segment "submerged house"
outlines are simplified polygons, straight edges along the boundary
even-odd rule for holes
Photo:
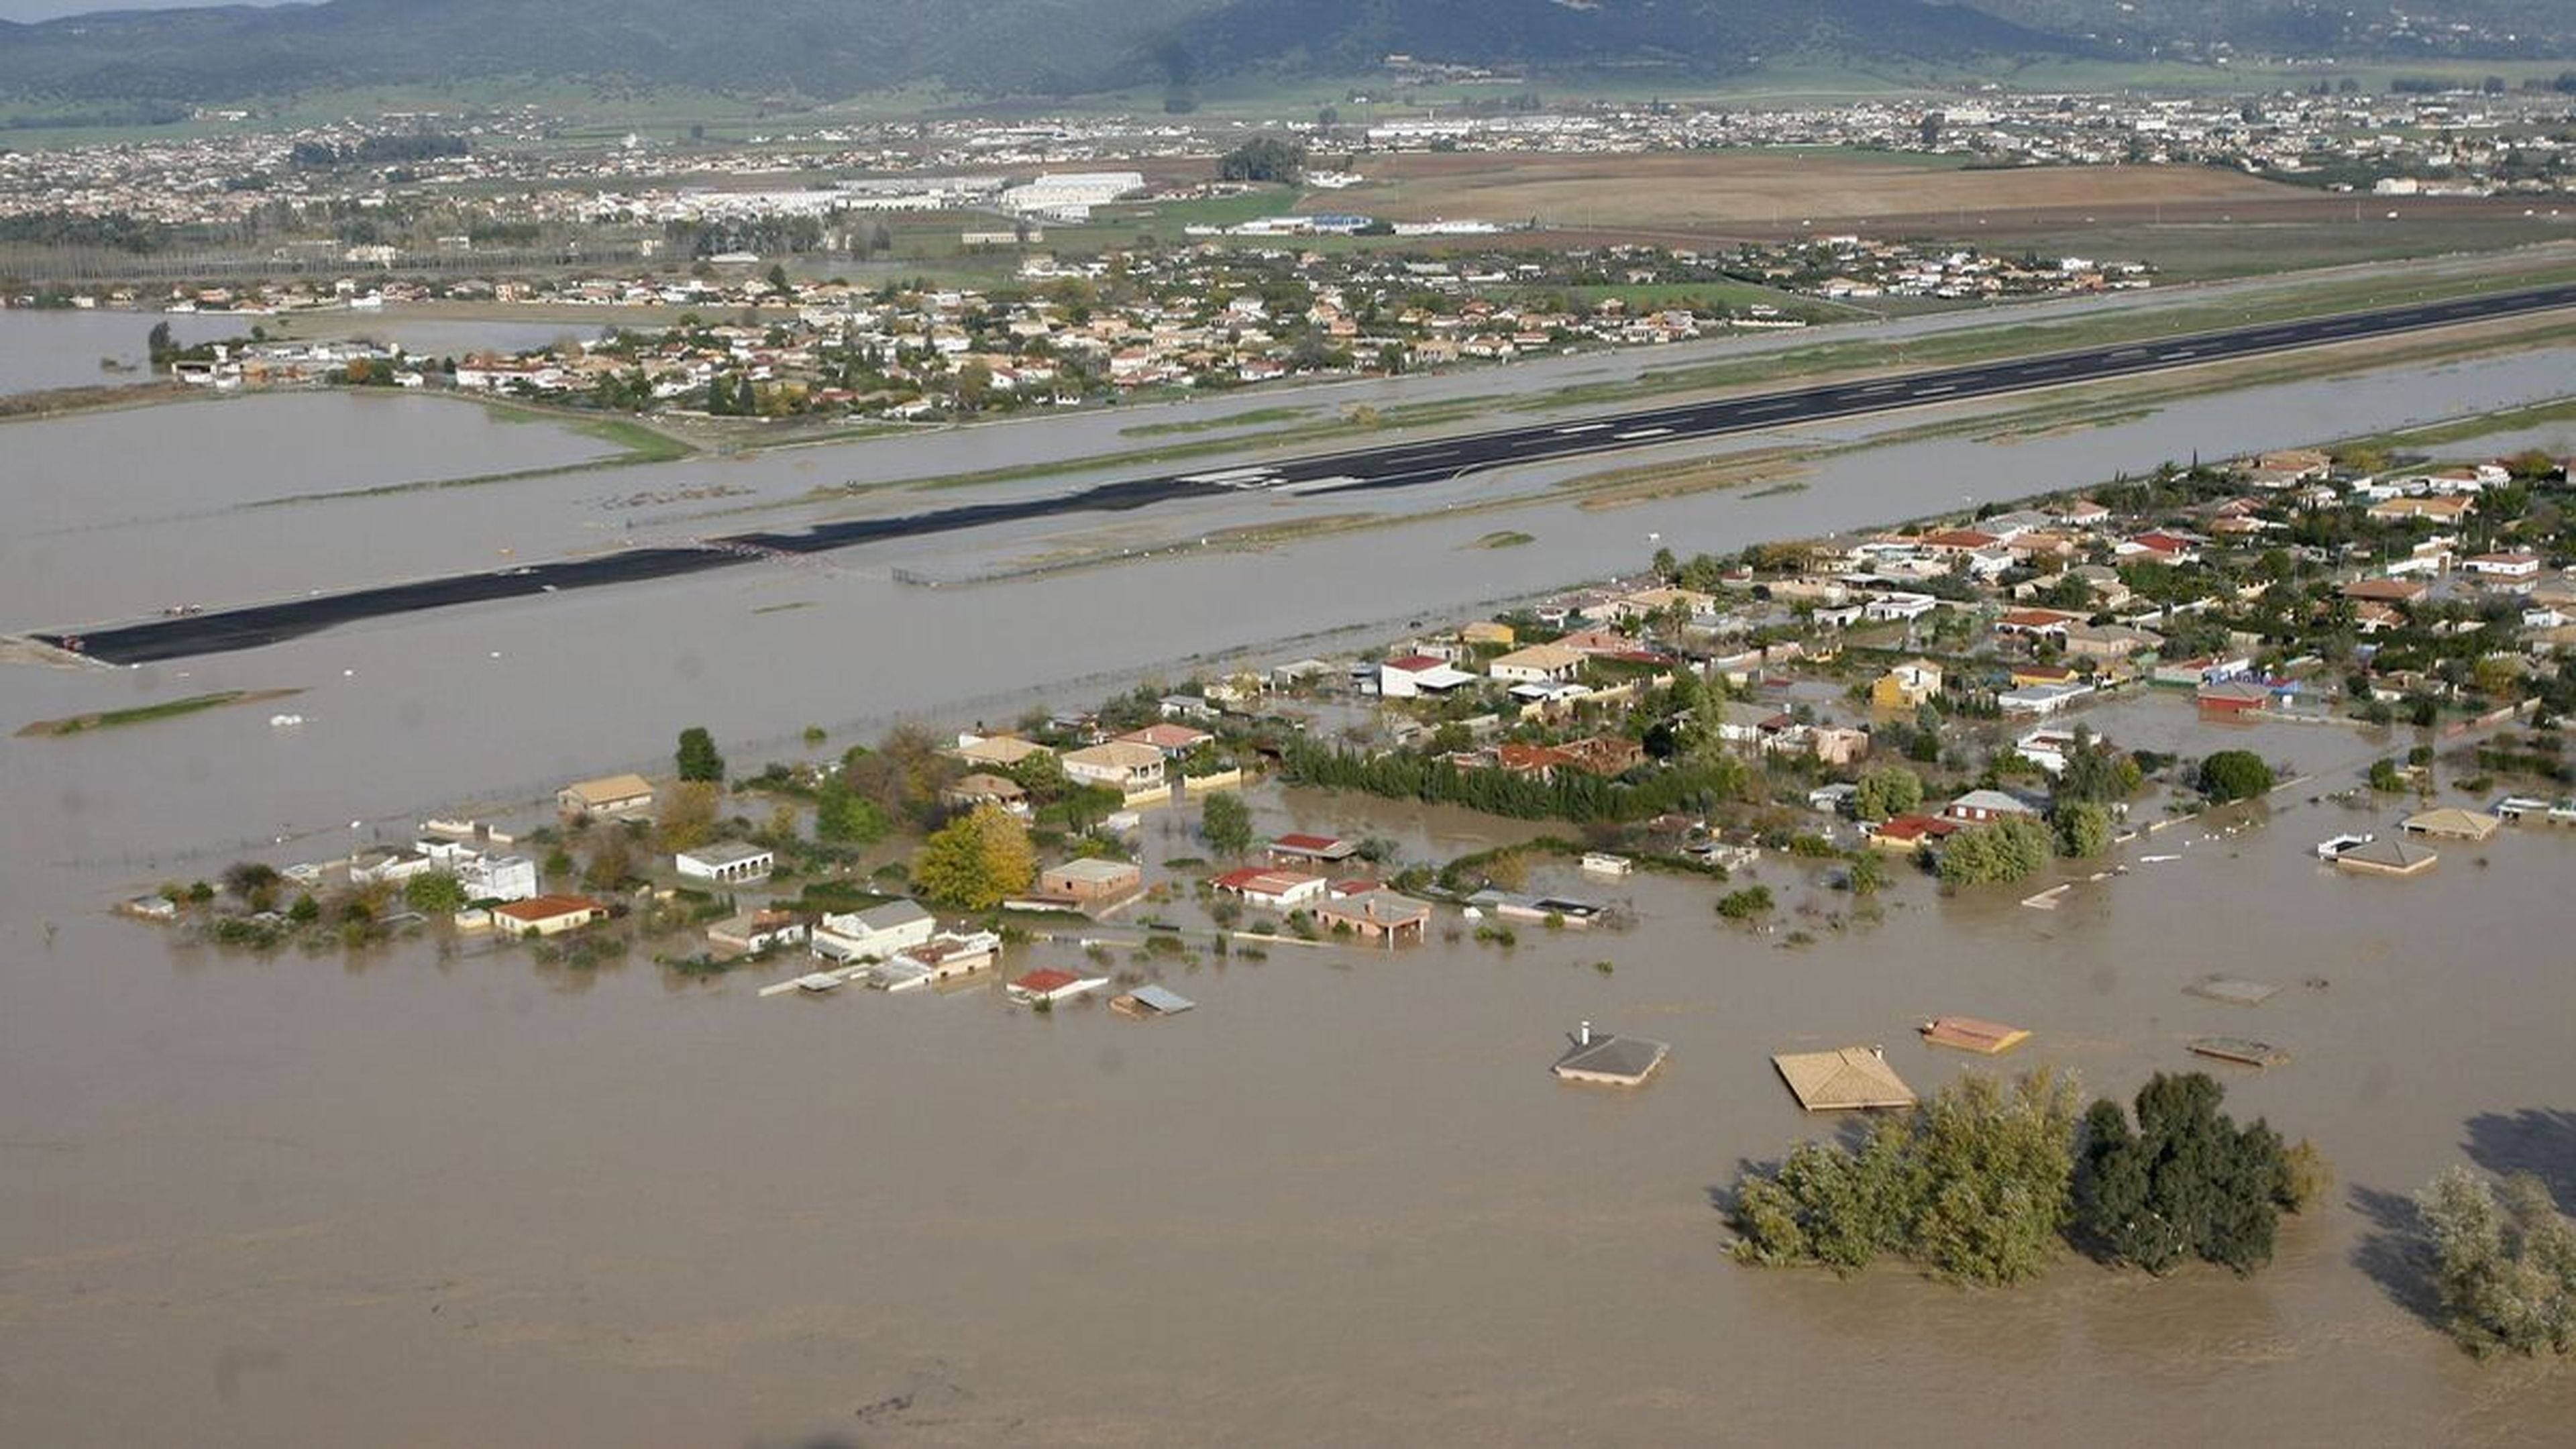
[[[886,959],[896,952],[931,940],[937,924],[929,911],[912,900],[897,900],[861,911],[825,915],[810,937],[809,946],[815,957],[842,963]]]
[[[2392,838],[2369,841],[2342,849],[2332,857],[2335,868],[2361,873],[2397,876],[2413,876],[2431,869],[2438,862],[2438,854],[2427,848],[2401,839]]]
[[[639,775],[627,773],[573,783],[559,790],[556,797],[559,813],[568,819],[595,818],[625,819],[647,817],[653,809],[654,791],[649,782]]]
[[[1669,1056],[1669,1043],[1596,1032],[1588,1020],[1572,1035],[1570,1044],[1550,1069],[1561,1080],[1605,1085],[1634,1086],[1642,1084]]]
[[[1854,1046],[1819,1052],[1774,1055],[1773,1064],[1805,1110],[1812,1111],[1912,1107],[1918,1097],[1886,1063],[1883,1048]]]
[[[2481,842],[2493,835],[2501,825],[2499,816],[2453,807],[2441,807],[2416,814],[2401,821],[2401,829],[2409,835],[2441,837]]]
[[[1329,931],[1348,931],[1364,943],[1393,946],[1410,941],[1418,944],[1423,940],[1432,912],[1431,905],[1390,890],[1378,889],[1343,898],[1328,900],[1314,911],[1319,924]]]

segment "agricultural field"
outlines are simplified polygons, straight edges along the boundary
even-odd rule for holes
[[[1366,158],[1359,167],[1364,183],[1307,204],[1408,220],[1433,218],[1536,219],[1548,229],[1756,231],[1830,222],[1855,224],[1930,214],[2081,216],[2108,206],[2243,209],[2320,200],[2315,193],[2213,169],[2176,167],[1967,169],[1944,158],[1913,158],[1804,150],[1547,156],[1485,153],[1411,154]]]

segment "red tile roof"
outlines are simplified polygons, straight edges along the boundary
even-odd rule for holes
[[[1054,992],[1072,984],[1081,979],[1072,972],[1054,968],[1045,968],[1030,972],[1012,982],[1014,986],[1030,992],[1042,994]]]

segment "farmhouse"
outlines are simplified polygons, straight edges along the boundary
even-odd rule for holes
[[[1039,877],[1039,891],[1044,896],[1073,902],[1086,907],[1121,898],[1141,888],[1142,868],[1133,862],[1086,857],[1046,868]]]
[[[1363,942],[1392,947],[1409,941],[1419,944],[1423,939],[1433,910],[1428,904],[1382,888],[1327,902],[1316,910],[1317,921],[1330,930],[1346,929]]]
[[[811,935],[808,946],[815,957],[843,963],[885,959],[900,950],[929,941],[937,925],[930,912],[914,901],[898,900],[857,912],[827,914]]]
[[[1539,683],[1569,681],[1576,677],[1587,656],[1579,652],[1556,644],[1544,643],[1530,645],[1497,657],[1486,666],[1493,679],[1517,683]]]
[[[707,929],[708,943],[713,950],[734,956],[759,954],[771,950],[805,943],[808,938],[808,927],[804,920],[791,912],[770,908],[742,912],[712,924]]]
[[[941,802],[953,808],[968,809],[990,804],[1008,813],[1025,818],[1032,812],[1026,790],[1015,781],[1005,776],[976,772],[961,777],[942,790]]]
[[[1043,968],[1028,973],[1010,982],[1004,989],[1011,1001],[1031,1005],[1064,1001],[1108,983],[1105,977],[1079,977],[1073,972],[1055,968]]]
[[[1326,876],[1288,869],[1250,867],[1215,876],[1210,883],[1215,890],[1238,896],[1249,904],[1284,911],[1324,895],[1329,882]]]
[[[925,942],[900,950],[868,974],[868,984],[876,990],[902,991],[936,984],[991,967],[998,959],[1002,939],[991,930],[965,933],[941,932]]]
[[[1068,777],[1086,783],[1107,785],[1131,796],[1165,786],[1165,754],[1154,746],[1129,740],[1115,740],[1066,753],[1062,763]]]
[[[522,936],[549,936],[581,927],[609,917],[609,909],[605,904],[585,896],[569,895],[544,895],[521,901],[504,903],[493,908],[492,915],[503,930]]]
[[[559,790],[557,796],[558,811],[569,820],[590,817],[619,819],[644,817],[650,814],[654,801],[653,787],[640,775],[629,773],[572,783]]]
[[[1894,666],[1873,684],[1871,697],[1873,708],[1885,711],[1910,711],[1938,696],[1945,685],[1943,667],[1929,660],[1917,659]]]
[[[1474,682],[1478,676],[1457,669],[1446,661],[1426,654],[1414,654],[1381,663],[1378,672],[1378,693],[1383,698],[1405,698],[1446,694]]]
[[[675,868],[682,878],[730,885],[766,880],[774,868],[774,853],[768,849],[739,842],[721,842],[676,853],[674,858]]]
[[[990,770],[1006,770],[1031,756],[1052,753],[1046,746],[1011,735],[984,736],[968,734],[960,736],[954,755],[972,766]]]
[[[1312,863],[1329,864],[1345,861],[1357,854],[1357,843],[1336,838],[1309,834],[1287,834],[1270,841],[1266,850],[1273,864],[1292,865]]]

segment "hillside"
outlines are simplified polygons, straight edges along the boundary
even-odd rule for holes
[[[978,94],[1071,93],[1145,76],[1145,51],[1179,21],[1208,8],[1209,0],[1122,0],[1115,6],[1068,0],[777,0],[720,6],[652,0],[332,0],[316,5],[119,12],[27,25],[0,25],[0,98],[49,100],[134,99],[223,100],[349,86],[422,85],[515,78],[689,86],[747,94],[832,98],[930,80]]]
[[[1760,0],[1337,0],[1236,0],[1184,29],[1193,51],[1209,57],[1214,70],[1243,67],[1332,73],[1363,70],[1391,52],[1457,63],[1595,69],[1648,65],[1701,74],[1741,70],[1768,56],[1795,51],[1849,54],[1891,60],[1961,61],[1989,57],[2082,52],[2090,44],[2020,25],[1965,5],[1909,0],[1811,0],[1789,7]]]
[[[102,13],[31,25],[0,24],[0,103],[73,109],[96,103],[200,103],[335,88],[524,82],[673,86],[819,101],[919,84],[979,97],[1072,95],[1140,85],[1215,84],[1232,75],[1360,74],[1395,52],[1441,61],[1549,70],[1648,68],[1702,76],[1744,70],[1768,55],[1837,55],[1893,64],[2076,55],[2203,54],[2220,45],[2270,53],[2414,55],[2544,54],[2576,28],[2567,0],[2433,0],[2422,10],[2330,6],[2319,0],[1859,0],[1297,0],[777,0],[723,7],[658,0],[330,0],[319,4]]]
[[[2136,54],[2179,48],[2203,53],[2226,47],[2250,53],[2390,59],[2425,57],[2549,57],[2576,54],[2576,7],[2563,0],[2430,0],[2417,4],[2328,3],[2324,0],[1982,0],[1988,10],[2037,29],[2094,40],[2120,52]]]
[[[1904,59],[2063,52],[2082,47],[1965,6],[1914,0],[1823,0],[1788,8],[1758,0],[1120,0],[778,0],[720,8],[653,0],[332,0],[316,5],[110,13],[0,29],[0,99],[62,103],[105,99],[205,102],[346,86],[431,85],[472,80],[612,81],[827,99],[926,81],[982,96],[1072,94],[1144,83],[1209,82],[1236,73],[1346,73],[1372,69],[1391,51],[1445,60],[1536,67],[1647,64],[1708,74],[1738,69],[1763,54],[1818,47]]]

